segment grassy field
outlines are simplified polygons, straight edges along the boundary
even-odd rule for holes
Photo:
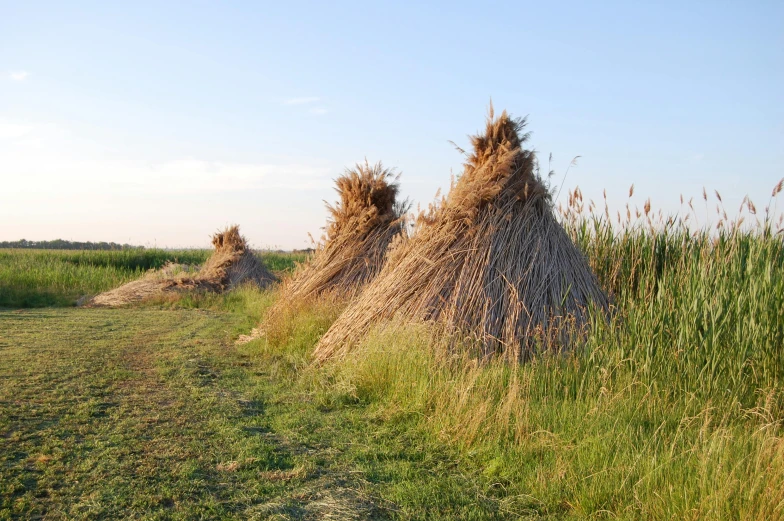
[[[313,342],[325,325],[318,317],[304,316],[295,326],[295,335],[285,353],[258,342],[235,348],[231,341],[252,326],[258,317],[244,310],[264,310],[272,296],[242,289],[229,296],[199,303],[207,309],[127,309],[121,310],[53,309],[0,312],[2,362],[0,372],[0,519],[355,519],[400,517],[418,520],[428,510],[437,516],[472,518],[496,517],[498,501],[485,497],[489,483],[474,471],[460,469],[457,452],[408,428],[405,423],[389,422],[366,405],[318,382],[316,375],[305,368],[306,346]]]
[[[201,264],[210,255],[210,250],[150,250],[91,251],[46,250],[24,249],[0,249],[0,308],[21,308],[75,305],[79,298],[94,295],[140,277],[147,270],[161,268],[167,261],[185,264]],[[261,257],[269,269],[275,272],[290,269],[295,262],[304,260],[306,255],[266,252]]]
[[[267,336],[238,347],[232,341],[262,320],[277,294],[243,287],[225,295],[195,295],[173,303],[114,310],[54,307],[0,312],[0,519],[535,519],[784,519],[784,245],[778,229],[768,220],[742,227],[724,221],[716,229],[692,232],[678,219],[649,220],[647,208],[639,220],[611,226],[606,218],[566,215],[565,222],[614,300],[616,311],[611,321],[595,320],[584,344],[566,355],[543,355],[520,367],[492,361],[483,365],[465,356],[450,354],[428,325],[389,325],[375,331],[350,357],[318,368],[310,364],[310,351],[341,310],[337,304],[317,303],[282,321],[269,323]],[[0,280],[19,278],[22,261],[4,260]],[[75,279],[58,294],[75,295],[83,283]]]

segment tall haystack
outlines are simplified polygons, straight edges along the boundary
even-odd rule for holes
[[[384,263],[387,248],[394,238],[403,231],[402,220],[395,203],[399,187],[392,171],[384,168],[380,162],[372,166],[365,162],[345,171],[336,181],[336,189],[340,201],[334,206],[327,204],[329,215],[325,242],[283,285],[280,305],[287,305],[327,294],[339,298],[350,298],[379,273]]]
[[[529,135],[521,133],[526,120],[510,118],[506,112],[495,118],[491,107],[485,133],[472,137],[473,153],[467,158],[462,175],[429,221],[409,240],[396,247],[381,272],[349,306],[321,339],[313,355],[318,362],[344,355],[378,322],[393,318],[414,321],[433,321],[451,333],[459,333],[477,341],[487,355],[498,353],[512,360],[524,360],[538,349],[552,345],[553,338],[563,338],[566,323],[579,326],[585,323],[589,305],[608,310],[608,300],[583,255],[572,242],[556,219],[548,190],[535,173],[535,153],[522,147]]]
[[[244,282],[251,282],[264,289],[277,279],[263,265],[248,246],[246,239],[239,232],[239,227],[235,225],[213,235],[212,242],[215,249],[213,253],[196,273],[192,273],[187,269],[181,269],[176,265],[168,265],[157,271],[151,271],[141,278],[109,291],[99,294],[86,303],[85,306],[104,307],[114,307],[142,301],[169,293],[183,292],[190,290],[226,291]]]

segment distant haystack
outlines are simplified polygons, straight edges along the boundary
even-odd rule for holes
[[[207,286],[216,291],[222,291],[230,289],[242,283],[251,282],[262,288],[267,287],[276,280],[275,276],[268,271],[249,247],[245,238],[240,234],[238,225],[234,225],[214,235],[212,241],[215,251],[205,263],[195,278],[202,284]]]
[[[336,187],[340,200],[335,206],[327,205],[330,214],[325,241],[305,264],[301,265],[282,287],[280,305],[289,305],[326,294],[339,298],[350,298],[379,273],[383,265],[388,246],[403,231],[402,218],[396,200],[399,187],[392,171],[383,168],[380,162],[372,167],[366,162],[348,170],[336,180]]]
[[[248,246],[245,238],[240,235],[238,226],[234,225],[214,235],[212,241],[215,250],[202,267],[195,274],[189,268],[174,264],[168,264],[158,271],[151,271],[141,278],[109,291],[98,295],[84,305],[92,307],[115,307],[145,300],[168,293],[182,292],[192,290],[204,290],[220,292],[228,290],[244,282],[251,282],[264,289],[277,279],[261,263]]]
[[[392,252],[382,271],[348,307],[317,344],[314,356],[318,362],[346,354],[376,323],[395,317],[403,320],[436,322],[450,332],[463,334],[478,341],[485,355],[500,353],[512,360],[524,360],[536,350],[551,346],[565,334],[561,326],[567,323],[579,326],[585,323],[589,305],[607,310],[608,300],[586,260],[556,220],[547,189],[535,173],[535,154],[522,147],[528,136],[521,133],[526,121],[511,119],[505,112],[495,119],[491,108],[485,133],[472,138],[473,151],[464,166],[464,171],[444,201],[410,240],[404,242]]]

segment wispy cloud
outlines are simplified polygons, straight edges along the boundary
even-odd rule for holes
[[[325,190],[329,188],[335,167],[320,160],[304,161],[288,157],[271,158],[254,162],[214,161],[201,158],[180,158],[150,163],[144,160],[107,155],[106,150],[96,139],[86,139],[54,124],[7,120],[0,118],[0,168],[17,173],[14,183],[4,185],[4,190],[16,184],[21,193],[32,189],[39,183],[55,193],[72,190],[62,181],[71,180],[74,188],[81,190],[88,185],[108,193],[136,190],[143,193],[153,190],[157,193],[180,192],[205,194],[275,188],[313,190]],[[47,153],[42,155],[40,145],[45,145]]]
[[[328,111],[327,109],[323,108],[314,108],[310,110],[311,113],[317,115],[323,115],[327,113]]]
[[[299,97],[295,98],[290,98],[283,101],[283,105],[300,105],[314,103],[320,101],[321,97]]]
[[[29,77],[29,72],[27,71],[11,71],[10,74],[10,78],[15,81],[23,81]]]

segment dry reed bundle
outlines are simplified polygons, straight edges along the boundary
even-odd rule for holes
[[[552,346],[564,336],[559,327],[569,322],[579,326],[587,320],[587,307],[592,304],[607,310],[608,300],[586,260],[556,220],[547,189],[535,173],[535,154],[521,147],[529,135],[521,134],[526,120],[510,118],[506,112],[495,118],[491,107],[485,133],[472,137],[473,152],[467,159],[463,173],[443,202],[412,238],[393,250],[382,271],[348,307],[316,345],[314,356],[317,362],[344,355],[378,322],[395,317],[405,320],[434,321],[451,333],[459,333],[478,340],[484,355],[500,353],[512,360],[524,360],[539,348]]]
[[[192,290],[225,291],[245,282],[251,282],[262,288],[266,287],[275,281],[275,277],[263,266],[248,246],[245,238],[240,235],[239,226],[235,225],[213,235],[212,242],[215,250],[198,272],[192,274],[187,268],[183,270],[177,265],[168,264],[159,270],[149,272],[142,278],[96,296],[86,303],[87,307],[115,307],[145,300],[165,294]]]
[[[238,225],[234,225],[214,235],[212,241],[215,251],[205,263],[195,278],[200,284],[205,285],[216,291],[225,291],[245,282],[251,282],[264,289],[276,280],[275,276],[266,269],[249,247],[245,238],[240,234]]]
[[[291,305],[327,295],[333,298],[344,299],[350,298],[379,273],[384,262],[388,246],[403,229],[401,216],[396,205],[396,198],[399,187],[392,171],[384,168],[380,162],[372,166],[366,162],[348,170],[336,180],[336,189],[340,201],[334,205],[326,204],[330,214],[326,232],[326,239],[307,262],[299,267],[283,285],[280,306]]]

